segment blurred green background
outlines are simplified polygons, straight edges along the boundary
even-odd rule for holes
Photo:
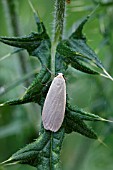
[[[91,12],[96,6],[97,2],[101,2],[101,4],[95,12],[84,28],[84,33],[87,38],[87,42],[90,46],[98,55],[108,72],[113,76],[113,1],[103,0],[72,0],[71,4],[67,5],[67,11],[64,37],[66,37],[70,32],[74,30],[74,25],[78,20],[91,13]],[[78,134],[73,133],[69,135],[66,135],[63,145],[61,156],[61,162],[64,170],[113,170],[113,123],[104,123],[96,122],[94,123],[89,123],[95,130],[100,138],[105,142],[108,147],[106,147],[97,141],[89,139]],[[39,133],[41,119],[40,114],[40,106],[34,103],[17,106],[0,107],[0,162],[1,162],[7,159],[15,152],[29,143],[34,141],[38,137]],[[77,105],[85,110],[99,115],[102,117],[113,120],[113,82],[103,77],[88,75],[75,70],[70,67],[66,72],[67,90],[72,104]],[[25,90],[32,81],[34,77],[33,72],[35,70],[39,71],[40,67],[39,61],[32,57],[25,51],[21,53],[13,55],[2,60],[2,57],[13,51],[13,48],[0,43],[0,103],[4,102],[12,98],[21,97]],[[36,31],[36,27],[32,11],[27,0],[0,0],[0,36],[18,36],[27,35],[33,31]],[[52,38],[52,33],[54,6],[54,0],[31,0],[35,8],[39,13],[44,23],[51,38]],[[26,165],[14,165],[12,166],[0,167],[0,170],[31,170],[36,169]],[[27,75],[29,77],[22,82],[21,78]],[[14,12],[12,6],[10,2],[14,2]],[[29,74],[33,74],[30,77]],[[16,82],[19,85],[15,85]]]

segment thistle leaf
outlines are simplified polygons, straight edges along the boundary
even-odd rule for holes
[[[74,28],[75,29],[73,33],[71,34],[70,39],[72,38],[75,39],[85,39],[85,37],[82,32],[84,26],[87,22],[90,17],[89,15],[85,17],[84,18],[79,20],[79,21],[75,23]]]
[[[81,64],[81,61],[75,58],[74,61],[76,62],[71,63],[71,66],[76,69],[85,73],[95,75],[100,75],[100,73],[94,70],[89,67],[85,66],[82,62]]]
[[[41,63],[42,64],[48,67],[49,67],[50,57],[50,46],[51,48],[50,40],[46,32],[45,31],[40,34],[36,33],[34,33],[34,32],[27,36],[21,37],[14,37],[10,38],[6,37],[0,37],[0,41],[11,46],[17,47],[20,48],[26,49],[30,55],[38,57],[38,58]],[[48,55],[43,58],[43,51],[45,54],[45,50],[47,52],[48,50],[49,55]]]
[[[60,165],[59,158],[61,148],[63,139],[64,137],[64,129],[60,129],[57,133],[53,133],[49,131],[45,131],[43,128],[43,133],[41,133],[38,139],[34,142],[28,145],[22,149],[21,149],[14,154],[6,161],[1,164],[13,164],[17,163],[24,164],[28,164],[32,166],[36,167],[41,170],[42,168],[46,169],[50,167],[52,168],[50,169],[54,169],[56,168],[60,169]]]
[[[77,107],[79,106],[72,107],[72,106],[68,104],[67,109],[66,107],[67,117],[72,119],[76,119],[76,117],[80,118],[81,120],[92,121],[100,121],[109,122],[113,122],[113,121],[105,119],[97,115],[87,112],[80,108]]]
[[[89,16],[88,16],[79,22],[79,23],[76,27],[74,32],[71,34],[69,38],[60,42],[59,43],[57,47],[57,51],[59,54],[67,64],[72,64],[70,65],[76,69],[89,74],[98,74],[102,76],[106,77],[112,80],[113,82],[113,79],[107,72],[96,54],[89,46],[86,42],[86,38],[84,37],[82,32],[84,25],[88,20]],[[103,73],[97,71],[92,69],[91,67],[92,65],[99,68]],[[88,65],[90,66],[85,66]]]
[[[74,131],[75,132],[77,132],[84,136],[85,136],[92,139],[98,139],[97,135],[96,134],[92,128],[91,128],[83,122],[84,121],[79,118],[77,117],[73,119],[71,118],[66,118],[65,127],[66,133],[70,133]]]
[[[86,43],[83,39],[71,39],[69,40],[64,40],[58,44],[57,51],[62,57],[63,55],[63,57],[66,62],[66,63],[70,64],[79,70],[79,66],[80,67],[80,71],[81,71],[92,74],[99,74],[98,72],[94,71],[90,68],[87,67],[81,63],[79,62],[82,61],[83,61],[83,59],[87,59],[85,60],[84,60],[84,64],[85,62],[89,64],[90,61],[90,65],[95,65],[99,68],[103,70],[103,66],[101,62],[98,58],[94,52]],[[79,59],[78,57],[79,55]],[[83,71],[82,69],[83,67]]]
[[[19,99],[9,101],[2,104],[0,106],[10,105],[25,104],[23,103],[35,102],[40,104],[41,100],[41,97],[43,93],[43,88],[50,78],[50,73],[46,70],[49,69],[50,69],[50,65],[51,57],[50,52],[51,54],[51,46],[50,39],[42,22],[41,23],[43,30],[42,32],[38,33],[32,33],[28,36],[22,37],[15,37],[11,38],[5,37],[0,37],[0,41],[9,45],[14,46],[20,48],[26,49],[30,55],[32,55],[38,58],[42,65],[42,68],[40,72],[36,77],[32,83],[28,88],[23,96]],[[37,20],[37,25],[39,25],[39,23]]]

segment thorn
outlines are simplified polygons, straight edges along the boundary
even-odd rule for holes
[[[113,79],[109,74],[103,67],[102,69],[105,74],[100,73],[100,75],[109,79],[113,81]]]
[[[7,164],[7,162],[9,162],[13,159],[11,158],[7,159],[9,160],[4,161],[1,163],[0,164],[1,165]]]
[[[34,14],[35,12],[36,14],[36,11],[33,6],[33,5],[30,0],[28,0],[28,2]]]
[[[100,73],[100,76],[104,77],[109,79],[107,75]]]
[[[9,55],[10,57],[12,53],[9,53],[4,56],[0,58],[0,62],[5,59],[9,57]]]
[[[113,79],[105,69],[103,68],[104,73],[108,76],[109,79],[113,81]]]
[[[28,2],[34,14],[36,14],[39,18],[40,19],[39,13],[37,12],[33,6],[32,2],[30,1],[32,0],[28,0]]]
[[[103,121],[113,123],[113,121],[112,120],[108,120],[103,118],[100,119]]]
[[[100,4],[98,4],[92,11],[89,15],[90,18],[97,10],[100,6]]]
[[[28,0],[28,2],[34,14],[35,20],[37,24],[38,24],[42,22],[39,14],[38,11],[34,10],[36,9],[34,8],[32,2],[31,4],[31,0]],[[41,29],[42,29],[42,28],[41,27]]]
[[[106,69],[105,71],[103,70],[105,74],[104,74],[100,73],[100,75],[104,77],[113,81],[113,79],[107,72],[105,73]]]
[[[28,88],[24,86],[23,85],[23,89],[27,90]]]
[[[1,105],[0,103],[0,107],[4,106],[5,104],[6,103],[2,103]]]
[[[49,73],[55,77],[55,76],[51,71],[46,65],[43,65],[47,70]]]
[[[13,52],[9,53],[4,56],[0,58],[0,62],[5,59],[16,53],[20,52],[21,51],[25,49],[20,48],[16,48]]]
[[[101,138],[98,138],[99,143],[106,147],[107,149],[111,149],[110,148],[105,142],[103,142]]]

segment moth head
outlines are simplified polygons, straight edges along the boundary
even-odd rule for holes
[[[58,73],[57,77],[61,78],[64,77],[63,73]]]

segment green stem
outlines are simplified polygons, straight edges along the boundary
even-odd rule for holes
[[[55,3],[55,8],[54,19],[53,38],[51,50],[51,70],[54,75],[55,73],[55,59],[56,49],[58,42],[62,39],[63,35],[63,31],[65,18],[65,0],[56,0]]]

